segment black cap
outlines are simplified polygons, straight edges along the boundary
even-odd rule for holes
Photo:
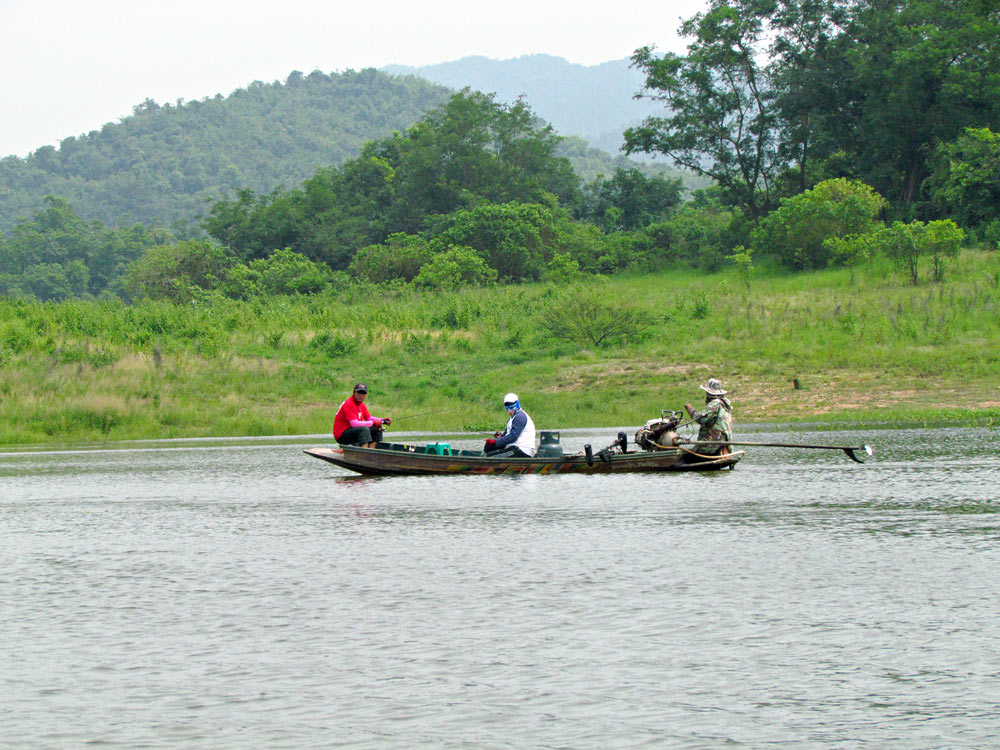
[[[366,384],[362,383],[357,383],[354,387],[353,391],[359,393],[368,394],[368,388]]]

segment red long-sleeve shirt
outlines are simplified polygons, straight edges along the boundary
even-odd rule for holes
[[[371,426],[374,422],[366,405],[364,402],[356,402],[353,395],[345,400],[339,409],[335,417],[333,429],[333,434],[335,439],[339,439],[342,433],[351,426],[360,426],[356,424],[352,425],[352,422],[367,422],[366,426]]]

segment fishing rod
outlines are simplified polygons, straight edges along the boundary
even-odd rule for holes
[[[460,407],[454,407],[452,408],[444,409],[410,415],[392,419],[392,423],[406,419],[438,414],[457,410]]]
[[[675,438],[674,444],[686,443],[690,444],[723,446],[727,445],[794,448],[841,450],[852,460],[859,463],[864,463],[864,460],[857,457],[855,451],[861,452],[870,457],[874,455],[874,451],[870,445],[854,446],[839,446],[808,444],[793,444],[766,442],[750,442],[744,441],[740,442],[728,441],[703,441]]]

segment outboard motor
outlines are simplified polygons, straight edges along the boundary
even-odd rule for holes
[[[676,430],[680,422],[682,413],[678,411],[662,410],[660,418],[651,420],[638,430],[634,439],[635,444],[644,450],[650,451],[674,447],[674,439],[678,437]]]

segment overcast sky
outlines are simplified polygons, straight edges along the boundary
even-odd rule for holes
[[[705,0],[625,0],[619,3],[593,0],[353,0],[0,0],[0,154],[21,156],[66,137],[86,133],[130,114],[134,106],[149,97],[161,104],[227,94],[254,81],[284,81],[292,70],[333,72],[392,64],[427,65],[479,54],[500,60],[535,53],[552,54],[586,66],[627,57],[638,47],[650,44],[662,51],[683,51],[684,45],[675,34],[681,20],[703,8]]]

